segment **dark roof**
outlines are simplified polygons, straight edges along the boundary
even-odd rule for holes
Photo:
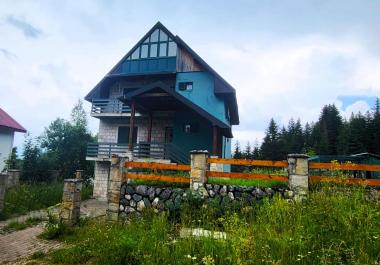
[[[0,107],[0,126],[7,127],[14,130],[14,131],[26,133],[26,129],[15,120],[8,114],[2,109]]]
[[[158,22],[141,38],[141,39],[108,73],[85,97],[86,100],[91,101],[91,97],[95,92],[107,79],[111,78],[115,75],[121,76],[118,74],[114,74],[114,73],[121,63],[129,57],[137,47],[139,47],[143,42],[155,29],[159,28],[165,31],[165,33],[177,43],[177,45],[183,48],[191,54],[198,63],[199,63],[208,71],[214,76],[215,86],[214,93],[222,95],[226,98],[228,103],[230,107],[231,123],[233,125],[239,125],[239,118],[237,102],[236,97],[236,92],[234,88],[226,81],[193,50],[177,35],[175,37],[162,23]]]
[[[169,86],[169,85],[159,81],[152,83],[124,95],[124,96],[118,99],[128,104],[132,98],[152,90],[158,88],[159,88],[186,106],[193,110],[201,116],[206,119],[222,129],[224,135],[233,138],[232,133],[229,125],[228,125],[216,118],[200,107],[173,90]]]

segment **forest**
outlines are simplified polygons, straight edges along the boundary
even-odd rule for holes
[[[303,126],[300,119],[290,119],[287,126],[280,126],[272,117],[265,132],[265,136],[261,145],[257,144],[251,146],[249,142],[243,149],[237,141],[233,153],[233,157],[237,159],[258,159],[281,160],[286,159],[287,154],[294,153],[304,153],[311,156],[316,155],[347,155],[367,152],[376,154],[380,154],[380,99],[377,97],[375,105],[372,110],[364,113],[351,114],[350,119],[344,119],[339,112],[336,106],[332,104],[326,105],[322,108],[318,121],[314,122],[307,122]]]

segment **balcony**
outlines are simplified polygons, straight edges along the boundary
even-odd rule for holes
[[[132,153],[134,158],[145,159],[158,159],[169,160],[173,162],[184,164],[190,163],[189,157],[190,158],[189,154],[184,153],[181,149],[171,143],[157,143],[141,142],[134,145]],[[128,144],[108,143],[89,143],[87,147],[87,153],[86,158],[87,160],[104,161],[110,161],[112,155],[116,155],[124,157],[129,153],[128,148]]]
[[[126,116],[130,116],[130,107],[124,104],[120,101],[117,99],[98,99],[92,101],[91,116],[95,117],[99,117]]]

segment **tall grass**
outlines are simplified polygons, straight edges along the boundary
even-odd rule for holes
[[[72,233],[62,238],[68,243],[68,247],[52,252],[44,261],[56,264],[380,264],[380,202],[367,200],[362,189],[350,188],[322,187],[311,192],[308,200],[297,204],[278,197],[252,205],[237,205],[221,209],[210,204],[206,207],[196,203],[185,205],[181,211],[180,219],[170,220],[167,213],[157,214],[147,211],[141,219],[134,219],[127,224],[108,224],[101,221],[93,221],[75,229]],[[224,240],[209,238],[179,237],[179,230],[183,227],[202,227],[216,231],[225,231],[228,237]]]
[[[5,198],[5,207],[2,213],[0,213],[0,219],[6,219],[10,217],[25,214],[30,211],[42,209],[60,203],[62,199],[63,189],[63,182],[55,182],[53,183],[23,183],[16,187],[7,190]],[[87,199],[91,197],[92,193],[92,186],[88,185],[83,185],[82,192],[82,200]]]

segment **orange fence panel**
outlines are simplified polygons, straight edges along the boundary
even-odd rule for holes
[[[185,165],[167,164],[151,162],[126,162],[125,165],[125,167],[139,168],[150,169],[170,170],[186,171],[190,171],[190,165]]]
[[[256,160],[236,159],[232,159],[212,158],[208,158],[207,162],[210,163],[225,164],[236,165],[255,166],[275,167],[281,167],[283,168],[288,166],[288,163],[285,161],[281,161],[261,160]]]
[[[171,176],[160,175],[148,174],[128,173],[123,173],[126,174],[126,178],[131,179],[137,179],[153,181],[170,182],[184,183],[188,183],[190,182],[190,178],[179,177]]]
[[[288,182],[288,177],[286,176],[277,175],[265,174],[253,174],[249,173],[229,172],[228,172],[206,171],[206,175],[209,177],[231,178],[238,179],[259,180],[268,180],[284,182]]]
[[[310,176],[309,179],[312,182],[316,182],[335,183],[339,183],[356,184],[372,186],[380,186],[380,180],[376,179],[361,179],[347,178],[349,179],[341,178],[326,177],[320,176]]]
[[[358,164],[344,164],[326,163],[322,163],[313,162],[309,163],[309,169],[320,169],[339,170],[351,170],[370,171],[380,171],[380,165],[376,165]]]

